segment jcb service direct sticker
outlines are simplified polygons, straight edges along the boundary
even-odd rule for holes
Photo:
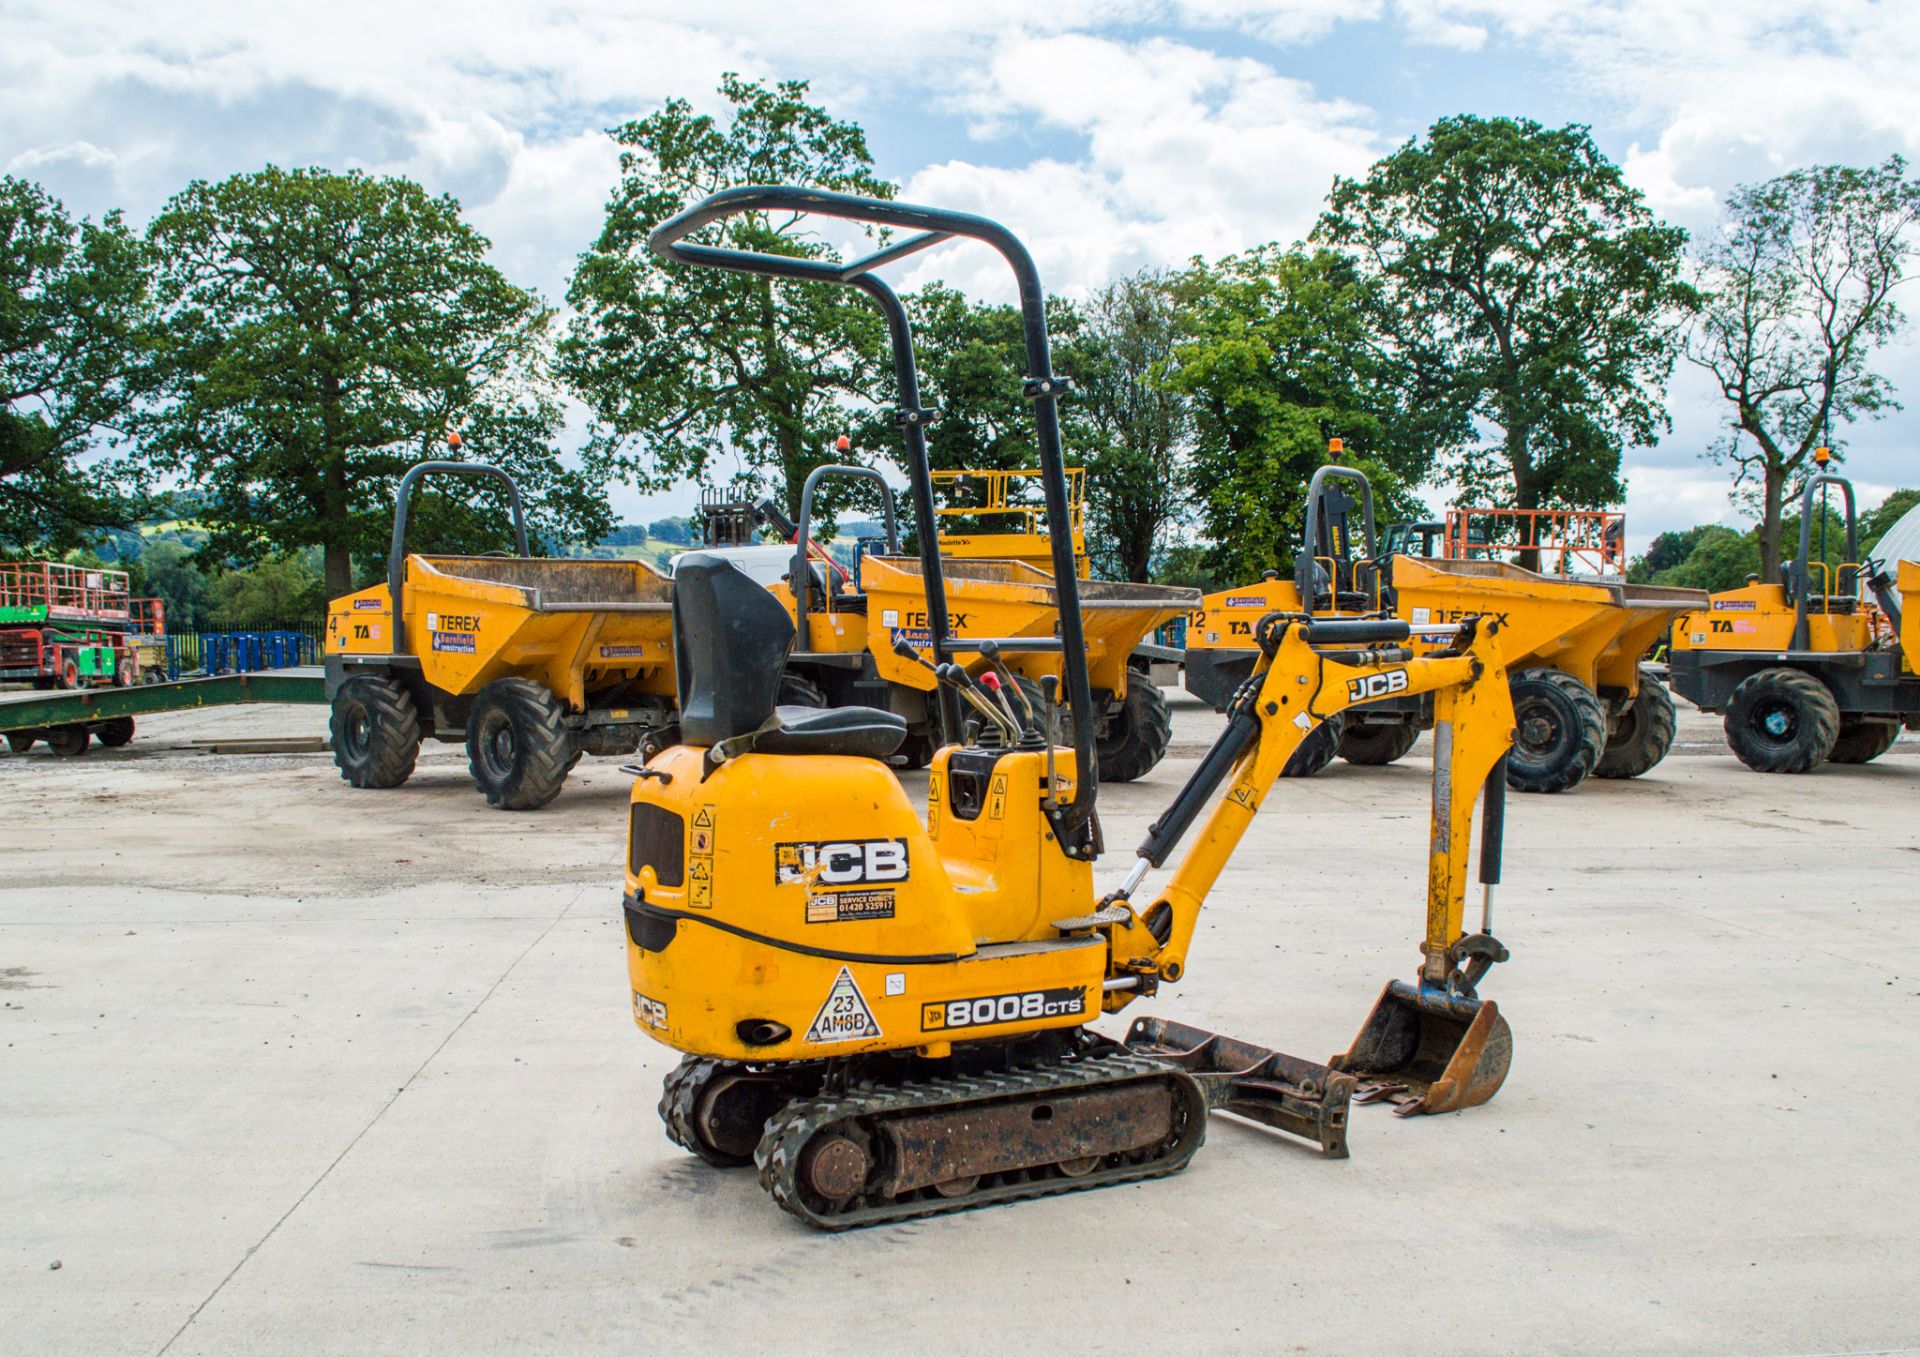
[[[924,1004],[922,1008],[922,1031],[944,1031],[1033,1020],[1043,1018],[1081,1015],[1087,1011],[1087,991],[1085,987],[1066,987]]]

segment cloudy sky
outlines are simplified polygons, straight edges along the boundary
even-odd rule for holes
[[[1302,235],[1335,173],[1353,173],[1449,112],[1585,122],[1662,215],[1697,231],[1710,230],[1723,191],[1802,164],[1920,156],[1920,16],[1911,0],[956,0],[693,0],[668,6],[640,0],[224,3],[219,0],[0,0],[0,168],[41,181],[80,213],[122,207],[141,222],[185,182],[278,162],[404,173],[461,198],[511,276],[558,301],[575,256],[595,234],[616,163],[604,130],[677,94],[710,109],[721,72],[809,80],[822,103],[866,127],[880,169],[913,198],[1003,218],[1032,244],[1049,287],[1076,293],[1130,270]],[[1673,434],[1629,459],[1631,538],[1732,514],[1725,474],[1699,459],[1724,418],[1699,376],[1682,371],[1673,386]],[[1853,431],[1851,466],[1865,502],[1920,478],[1911,414]],[[1000,281],[983,260],[957,248],[926,257],[909,284],[935,276],[992,296]],[[1885,361],[1908,400],[1920,400],[1920,345],[1910,339]],[[626,493],[615,500],[629,514],[664,507]]]

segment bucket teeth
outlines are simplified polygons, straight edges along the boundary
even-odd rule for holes
[[[1356,1102],[1389,1101],[1400,1116],[1458,1111],[1490,1101],[1505,1081],[1511,1061],[1512,1033],[1493,1001],[1458,996],[1396,980],[1389,981],[1349,1050],[1328,1062],[1332,1068],[1353,1074],[1360,1081]]]

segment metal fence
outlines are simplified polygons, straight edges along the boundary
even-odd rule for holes
[[[165,636],[167,677],[172,678],[202,674],[211,675],[254,672],[320,663],[323,631],[321,624],[301,622],[254,630],[221,632],[192,632]]]

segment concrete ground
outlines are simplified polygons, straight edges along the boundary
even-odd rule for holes
[[[666,1143],[653,1106],[671,1056],[630,1022],[617,903],[627,782],[614,760],[587,760],[554,806],[530,816],[490,811],[468,783],[460,751],[430,746],[412,783],[385,794],[345,788],[325,755],[205,756],[181,745],[218,736],[320,734],[319,709],[261,708],[152,718],[126,751],[0,759],[0,1353],[1010,1352],[1827,1353],[1920,1349],[1920,1091],[1907,1078],[1920,1037],[1920,755],[1911,736],[1877,764],[1794,779],[1749,774],[1720,746],[1716,723],[1689,712],[1677,754],[1638,783],[1593,782],[1565,797],[1512,797],[1498,932],[1515,954],[1487,983],[1515,1030],[1513,1076],[1492,1105],[1412,1122],[1360,1107],[1345,1163],[1221,1117],[1190,1170],[1166,1180],[840,1236],[818,1236],[776,1210],[747,1173],[710,1170]],[[1214,892],[1184,982],[1143,1008],[1316,1058],[1345,1047],[1386,977],[1412,974],[1420,919],[1427,787],[1424,744],[1399,765],[1282,783]],[[1194,763],[1218,718],[1180,702],[1174,755],[1143,783],[1105,789],[1106,881]]]

